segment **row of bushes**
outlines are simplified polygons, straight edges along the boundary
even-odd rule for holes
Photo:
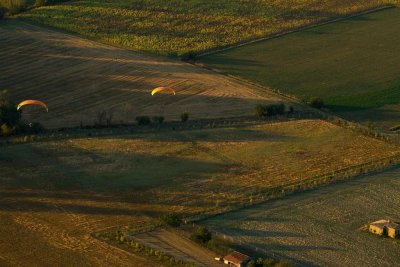
[[[136,119],[137,124],[142,126],[143,125],[150,125],[151,123],[152,122],[158,124],[162,124],[164,121],[164,117],[162,116],[154,116],[150,118],[149,116],[137,116]],[[181,116],[181,122],[185,122],[188,121],[189,117],[189,114],[187,113],[182,113]]]
[[[294,112],[294,109],[291,105],[287,110],[285,104],[281,103],[277,104],[273,104],[265,105],[260,104],[256,106],[255,111],[257,117],[268,117],[285,114],[286,112],[290,114]],[[315,97],[311,97],[306,103],[310,106],[314,108],[321,109],[325,107],[324,102],[321,98]]]
[[[256,106],[255,111],[257,116],[260,117],[268,117],[272,116],[281,115],[285,114],[286,110],[286,108],[284,104],[282,103],[278,103],[280,104],[274,104],[264,105],[260,104]],[[293,113],[294,111],[293,107],[289,107],[289,113]]]

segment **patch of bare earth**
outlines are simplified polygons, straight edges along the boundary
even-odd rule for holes
[[[177,258],[189,263],[193,263],[195,266],[199,266],[204,267],[209,266],[216,267],[224,265],[214,260],[217,255],[189,239],[178,233],[173,230],[157,229],[150,232],[142,233],[131,236],[129,238],[134,241],[157,250],[162,251]]]

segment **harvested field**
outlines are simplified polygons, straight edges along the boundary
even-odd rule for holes
[[[188,112],[191,118],[211,118],[253,115],[255,105],[261,102],[271,102],[282,101],[276,95],[258,92],[252,87],[182,62],[156,58],[133,52],[96,43],[72,36],[13,21],[0,23],[0,89],[8,89],[15,102],[27,99],[39,99],[47,103],[50,110],[48,114],[26,108],[23,113],[28,121],[39,121],[48,128],[89,125],[99,122],[98,113],[104,111],[112,112],[112,122],[133,122],[137,115],[163,115],[168,120],[179,120],[181,113]],[[172,86],[177,92],[176,96],[161,94],[150,96],[151,90],[159,86]]]
[[[41,24],[48,25],[130,48],[164,54],[179,55],[189,52],[199,52],[236,43],[259,38],[279,32],[296,28],[382,6],[389,3],[397,2],[397,0],[327,0],[323,1],[315,0],[272,0],[252,1],[230,0],[194,0],[190,1],[172,0],[167,1],[149,0],[121,0],[117,1],[103,0],[92,0],[90,1],[70,1],[52,6],[46,6],[23,13],[20,17]]]
[[[200,62],[206,66],[220,71],[254,81],[306,101],[313,96],[322,98],[328,109],[347,119],[371,125],[379,126],[386,130],[398,124],[400,120],[400,81],[398,71],[400,67],[400,55],[398,45],[400,41],[400,28],[393,25],[400,25],[400,8],[391,8],[385,10],[364,15],[322,26],[290,34],[277,38],[256,43],[200,58]]]
[[[134,241],[157,250],[162,251],[168,254],[173,256],[177,259],[180,259],[188,263],[192,263],[196,266],[203,267],[220,267],[224,264],[215,261],[214,258],[218,256],[209,250],[197,244],[191,240],[186,238],[180,233],[175,232],[171,230],[158,229],[153,231],[139,234],[130,237],[129,239],[134,240]]]
[[[307,266],[398,266],[398,257],[400,249],[400,241],[377,236],[359,229],[366,224],[384,218],[400,222],[400,178],[400,169],[380,174],[364,177],[312,191],[291,196],[284,199],[271,201],[254,207],[216,217],[205,222],[206,226],[235,241],[267,254],[289,259]]]
[[[366,137],[323,121],[313,120],[302,120],[233,128],[162,132],[100,138],[84,138],[34,143],[0,147],[0,250],[1,260],[13,265],[61,265],[65,263],[70,266],[85,265],[130,266],[134,264],[141,266],[151,266],[146,260],[113,248],[91,237],[90,233],[109,229],[118,226],[140,227],[154,223],[161,214],[173,211],[189,216],[207,213],[220,212],[244,203],[251,203],[251,194],[256,191],[302,180],[310,176],[397,154],[400,152],[398,147]]]

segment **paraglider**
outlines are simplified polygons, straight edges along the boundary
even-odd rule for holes
[[[158,87],[156,88],[153,90],[152,90],[151,94],[152,96],[157,93],[163,91],[168,91],[174,94],[172,95],[175,95],[176,94],[174,90],[172,88],[168,87]]]
[[[41,101],[37,100],[26,100],[22,101],[22,102],[18,104],[17,109],[18,110],[22,107],[28,105],[37,105],[41,106],[46,109],[47,113],[48,112],[48,108],[46,104]]]

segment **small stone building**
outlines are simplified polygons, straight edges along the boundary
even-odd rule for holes
[[[374,222],[369,225],[369,231],[378,235],[384,235],[393,238],[399,238],[400,236],[400,225],[396,223],[392,222],[388,220],[380,220],[375,222]]]
[[[223,258],[225,264],[231,266],[241,267],[245,267],[247,264],[251,259],[251,257],[236,251],[234,251]]]

